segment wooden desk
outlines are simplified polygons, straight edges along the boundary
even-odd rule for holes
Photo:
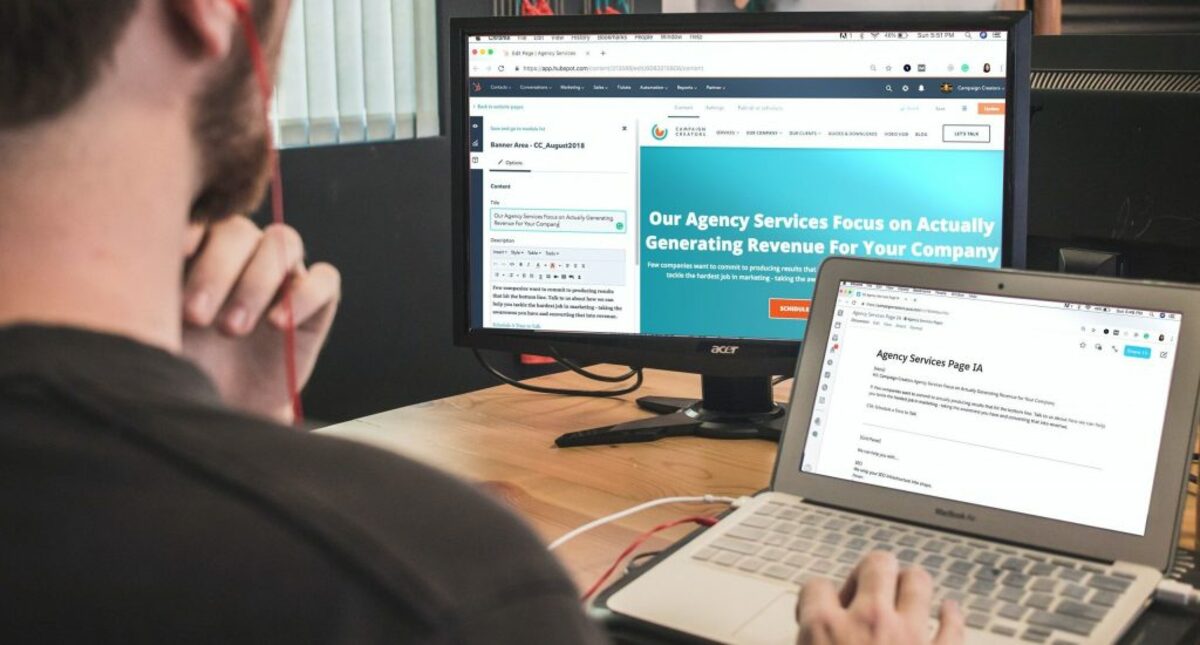
[[[699,396],[699,380],[696,376],[648,370],[643,389],[620,399],[585,399],[533,394],[502,386],[382,413],[323,429],[318,432],[356,440],[405,455],[483,485],[524,517],[547,542],[588,521],[658,497],[711,494],[737,496],[757,491],[767,486],[774,463],[775,444],[759,440],[731,441],[678,438],[643,444],[562,449],[555,448],[552,441],[563,432],[602,426],[652,415],[638,410],[632,401],[643,395]],[[583,535],[557,552],[579,587],[589,585],[636,535],[660,523],[687,514],[720,511],[722,506],[662,506]],[[558,375],[533,381],[545,385],[580,387],[578,376]],[[645,547],[659,549],[691,529],[679,526]],[[1190,500],[1183,539],[1190,545],[1195,536],[1194,503]],[[787,400],[789,381],[776,387],[777,400]]]

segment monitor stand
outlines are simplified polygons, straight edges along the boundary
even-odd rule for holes
[[[703,375],[702,380],[702,400],[668,397],[641,397],[636,403],[643,409],[663,415],[658,417],[565,434],[555,440],[559,448],[655,441],[664,437],[694,436],[716,439],[762,439],[778,441],[782,433],[786,408],[773,400],[772,377],[722,377]]]

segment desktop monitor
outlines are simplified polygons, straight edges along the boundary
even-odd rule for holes
[[[1196,180],[1200,175],[1200,119],[1200,35],[1092,35],[1035,37],[1032,44],[1031,137],[1036,153],[1030,160],[1029,269],[1099,272],[1142,279],[1200,282],[1200,264],[1195,261],[1200,242],[1200,198]]]
[[[642,406],[669,416],[563,437],[559,445],[651,440],[666,435],[778,438],[783,413],[772,397],[771,376],[792,374],[804,332],[817,269],[826,256],[845,255],[989,267],[1024,266],[1025,251],[1030,18],[1025,12],[988,13],[806,13],[759,15],[679,15],[453,20],[451,26],[452,205],[454,220],[455,339],[461,345],[701,373],[703,400],[641,400]]]

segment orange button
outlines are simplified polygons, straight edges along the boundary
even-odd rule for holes
[[[1005,115],[1005,103],[978,103],[978,114],[983,115]]]
[[[770,310],[769,317],[773,319],[787,319],[808,320],[811,306],[811,300],[801,299],[790,299],[772,298],[768,301]]]

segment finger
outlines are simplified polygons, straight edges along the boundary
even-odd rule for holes
[[[271,225],[266,228],[255,251],[238,280],[222,312],[221,325],[226,334],[243,335],[253,330],[266,309],[272,302],[286,281],[301,265],[303,258],[303,245],[299,235],[294,229],[285,225]]]
[[[964,618],[960,607],[955,601],[945,600],[942,604],[940,614],[940,624],[933,641],[933,645],[959,645],[965,641],[965,629]]]
[[[184,257],[189,258],[195,255],[204,239],[208,229],[205,224],[198,222],[190,222],[185,235],[185,240]]]
[[[834,626],[846,612],[839,603],[836,590],[830,581],[822,578],[815,578],[806,582],[801,589],[797,604],[797,618],[800,628],[800,642],[806,643],[819,642],[826,642],[831,638]]]
[[[876,607],[890,609],[894,607],[898,573],[898,564],[896,559],[890,552],[872,551],[864,557],[851,576],[855,581],[855,592],[850,604],[850,608],[863,608]]]
[[[331,322],[332,314],[341,298],[341,281],[340,274],[336,268],[326,263],[317,263],[308,268],[307,272],[294,275],[290,291],[291,303],[294,325],[298,327],[314,324],[318,328]],[[284,302],[280,301],[273,306],[268,316],[272,325],[282,330],[287,324],[288,320],[287,310]]]
[[[262,233],[249,219],[239,216],[220,221],[209,227],[207,236],[191,266],[186,278],[184,291],[185,315],[187,322],[197,326],[207,326],[211,324],[259,243]]]
[[[926,569],[919,567],[912,567],[904,569],[899,575],[899,581],[897,587],[896,609],[901,616],[915,625],[923,627],[927,623],[933,592],[932,580]]]

